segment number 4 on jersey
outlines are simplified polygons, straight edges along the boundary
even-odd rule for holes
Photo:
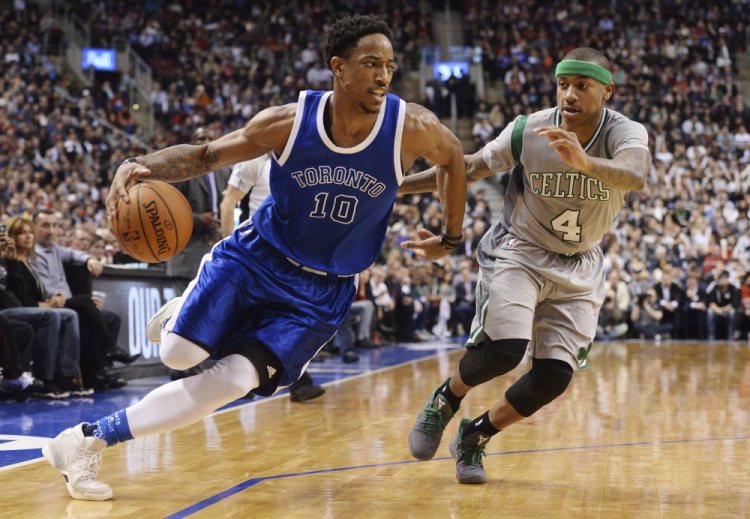
[[[551,221],[551,225],[554,230],[563,234],[562,239],[568,241],[581,242],[581,226],[579,223],[579,217],[580,211],[574,210],[566,210]]]

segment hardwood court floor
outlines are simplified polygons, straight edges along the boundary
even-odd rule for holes
[[[461,354],[454,352],[330,385],[324,397],[304,405],[291,404],[287,398],[272,399],[219,413],[196,425],[168,434],[137,440],[106,451],[101,477],[114,487],[115,500],[101,503],[71,501],[60,477],[44,463],[35,463],[0,473],[2,488],[0,515],[12,517],[237,517],[301,518],[566,517],[750,517],[750,347],[745,343],[686,344],[674,343],[598,343],[593,350],[591,368],[578,373],[565,396],[530,419],[504,431],[489,442],[485,464],[490,480],[485,486],[457,485],[446,445],[457,424],[452,422],[434,461],[414,462],[408,452],[406,436],[427,395],[447,376]],[[472,391],[458,414],[473,417],[483,412],[527,366],[521,366],[515,373]]]

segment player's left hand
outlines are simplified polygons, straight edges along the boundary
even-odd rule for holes
[[[589,157],[584,150],[579,141],[575,133],[555,126],[548,126],[535,130],[538,136],[548,138],[550,142],[548,145],[554,149],[558,155],[565,163],[579,171],[584,172],[589,171],[591,162]]]
[[[417,256],[430,260],[436,260],[449,254],[453,251],[448,249],[440,243],[440,237],[426,229],[422,229],[410,235],[410,239],[401,243],[401,247],[405,249],[413,250]]]

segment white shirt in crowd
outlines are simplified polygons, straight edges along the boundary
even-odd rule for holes
[[[252,160],[239,163],[233,167],[228,184],[245,193],[250,192],[249,205],[249,215],[252,216],[266,197],[270,194],[269,178],[271,163],[271,154],[267,154]],[[241,225],[245,225],[248,222],[242,222]]]

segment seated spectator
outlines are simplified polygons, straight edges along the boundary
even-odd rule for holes
[[[596,340],[607,341],[619,338],[625,337],[628,331],[628,326],[626,322],[627,315],[618,308],[616,295],[614,289],[610,288],[605,292],[605,298],[598,317]]]
[[[375,315],[375,305],[373,301],[369,283],[370,274],[369,269],[362,272],[358,277],[358,288],[355,296],[355,300],[352,305],[350,311],[355,320],[355,347],[362,348],[367,348],[372,346],[372,336],[373,322]]]
[[[64,307],[64,298],[61,293],[45,297],[41,285],[30,266],[28,252],[33,245],[33,226],[27,218],[14,217],[8,220],[9,239],[0,259],[0,263],[7,274],[0,282],[1,306],[4,314],[32,325],[35,331],[35,341],[32,355],[34,376],[42,382],[41,395],[52,398],[68,396],[85,396],[94,392],[89,388],[84,387],[79,375],[80,338],[78,316],[74,311]]]
[[[412,282],[412,278],[407,268],[400,268],[396,282],[393,298],[395,302],[395,307],[394,311],[396,330],[396,338],[398,341],[411,342],[416,342],[419,340],[415,332],[415,314],[423,309],[419,301],[420,296]]]
[[[31,265],[46,294],[62,294],[65,299],[65,307],[74,310],[78,314],[81,340],[81,354],[80,363],[84,384],[97,389],[105,389],[121,387],[127,384],[124,380],[106,373],[107,352],[116,349],[116,343],[105,323],[99,310],[89,295],[73,295],[65,277],[64,263],[71,261],[78,261],[85,264],[93,275],[98,276],[102,270],[102,264],[88,254],[55,244],[59,227],[58,219],[53,211],[44,210],[35,214],[33,231],[37,242],[33,249],[22,251],[17,245],[17,254],[27,254]]]
[[[455,301],[453,309],[454,321],[457,325],[460,325],[460,330],[456,332],[467,336],[471,331],[471,327],[476,311],[476,294],[477,282],[472,272],[469,264],[463,263],[460,268],[459,276],[455,280]]]
[[[631,319],[634,328],[635,336],[640,338],[661,340],[666,335],[672,332],[672,324],[662,324],[663,314],[655,291],[651,287],[643,294],[639,296],[637,302],[633,307],[631,311]]]
[[[735,315],[740,306],[740,297],[739,290],[729,282],[729,273],[722,270],[713,286],[708,292],[707,296],[708,306],[708,340],[721,339],[725,339],[730,340],[736,338],[735,333]]]
[[[628,316],[631,304],[631,296],[626,282],[622,279],[622,275],[619,269],[614,268],[609,272],[605,286],[605,293],[611,289],[615,306],[614,310],[616,314],[616,320],[619,322],[622,317],[623,322],[627,321]]]
[[[32,345],[34,334],[32,326],[24,322],[7,317],[0,311],[0,368],[2,368],[2,378],[0,378],[0,399],[24,399],[28,394],[33,379],[23,375],[29,371],[32,351]]]
[[[452,335],[449,325],[452,318],[452,308],[456,300],[456,289],[453,279],[453,271],[449,268],[444,270],[442,279],[439,284],[439,297],[437,322],[433,329],[433,333],[437,339],[441,340]]]
[[[741,312],[738,313],[737,326],[741,339],[749,339],[750,325],[750,273],[746,273],[742,280],[742,284],[740,288],[740,292]]]
[[[707,336],[707,297],[704,289],[701,285],[698,276],[690,274],[687,278],[685,284],[685,291],[680,310],[681,315],[679,320],[682,324],[682,337],[686,339],[705,339]]]
[[[390,292],[389,288],[385,282],[385,270],[380,266],[376,266],[371,269],[371,277],[370,284],[372,297],[377,309],[377,315],[376,320],[377,324],[377,328],[381,335],[388,340],[392,340],[395,329],[394,312],[395,304]]]
[[[684,296],[682,288],[677,282],[673,281],[672,272],[670,268],[666,268],[662,273],[661,281],[653,286],[663,312],[662,324],[671,324],[676,336],[680,333],[681,327],[679,310]]]
[[[354,363],[359,361],[359,356],[354,348],[355,344],[355,328],[356,320],[350,311],[334,336],[322,349],[328,355],[319,355],[314,358],[312,362],[322,362],[326,356],[333,354],[341,354],[341,360],[345,363]]]
[[[104,308],[104,293],[93,291],[92,274],[83,263],[73,262],[64,263],[65,278],[74,296],[85,295],[90,297],[101,314],[112,337],[117,341],[121,325],[121,319],[118,314]],[[93,241],[91,233],[79,227],[73,230],[69,248],[83,252],[88,252]],[[107,350],[107,358],[110,362],[117,361],[129,365],[142,355],[141,354],[131,355],[119,348]],[[103,238],[97,237],[101,244],[105,243]],[[92,254],[91,255],[103,263],[101,259]]]
[[[108,264],[112,263],[112,258],[110,253],[112,252],[112,248],[107,249],[107,244],[104,239],[104,238],[96,234],[91,236],[91,241],[87,252],[92,256],[104,264]]]

